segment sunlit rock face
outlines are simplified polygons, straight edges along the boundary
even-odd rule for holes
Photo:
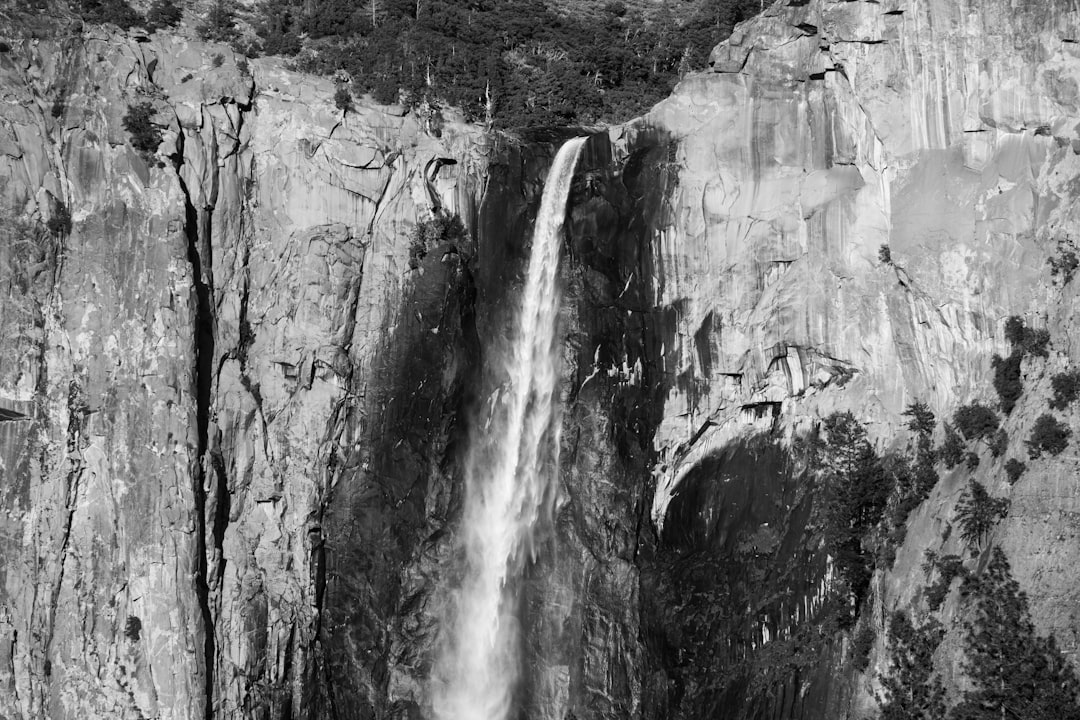
[[[428,680],[448,588],[459,581],[463,446],[478,404],[487,343],[501,334],[521,279],[546,168],[566,137],[589,134],[569,197],[561,274],[561,468],[553,521],[538,530],[519,605],[523,672],[513,700],[527,718],[827,718],[873,714],[874,673],[886,662],[880,637],[864,676],[846,670],[844,645],[814,626],[829,574],[810,520],[814,496],[790,443],[829,411],[852,410],[881,446],[904,444],[899,412],[917,398],[942,415],[974,397],[991,402],[990,353],[1006,353],[1002,320],[1014,313],[1053,332],[1052,358],[1024,363],[1026,393],[1006,423],[1011,446],[998,461],[983,447],[976,476],[1013,507],[995,534],[1031,598],[1036,622],[1071,652],[1078,648],[1078,506],[1072,454],[1035,461],[1011,489],[1000,473],[1046,406],[1050,376],[1077,355],[1073,293],[1047,272],[1059,238],[1078,237],[1075,199],[1080,195],[1080,17],[1067,2],[805,2],[772,6],[713,52],[711,70],[686,77],[670,98],[638,121],[604,131],[553,130],[500,139],[452,122],[441,131],[401,109],[364,104],[344,115],[333,103],[335,82],[290,72],[273,58],[243,62],[228,49],[164,36],[91,30],[65,38],[15,39],[0,57],[0,211],[38,226],[3,223],[0,270],[0,717],[424,718],[431,713]],[[947,527],[969,472],[952,471],[911,518],[893,570],[875,577],[874,616],[919,600],[923,550],[960,551]],[[150,159],[132,148],[122,117],[137,102],[150,102],[164,142]],[[472,239],[414,247],[412,229],[439,209],[462,216]],[[953,692],[962,666],[958,631],[951,629],[936,661]],[[71,211],[71,233],[40,230],[62,205]],[[959,599],[950,596],[943,613],[955,621]]]
[[[474,129],[449,125],[439,140],[400,110],[365,105],[344,115],[333,103],[334,82],[288,72],[272,60],[241,61],[231,50],[163,36],[121,35],[92,30],[60,40],[11,40],[0,61],[4,233],[17,217],[37,226],[36,245],[17,254],[6,242],[0,374],[0,435],[3,443],[0,554],[0,717],[331,717],[335,703],[344,718],[384,712],[390,678],[385,666],[409,618],[424,608],[402,609],[406,565],[432,518],[451,503],[451,488],[440,467],[453,430],[444,419],[459,397],[471,303],[468,244],[432,244],[423,255],[410,250],[412,228],[440,208],[473,221],[483,185],[482,140]],[[157,153],[146,158],[132,148],[122,121],[129,105],[150,102],[164,139]],[[42,227],[63,205],[71,212],[71,233],[53,239]],[[397,665],[418,665],[424,658],[398,658]]]
[[[871,676],[846,680],[838,665],[841,646],[820,648],[819,670],[777,678],[764,705],[739,675],[755,662],[780,666],[793,660],[776,640],[797,632],[819,594],[824,568],[801,579],[783,576],[801,544],[808,553],[816,541],[802,534],[797,494],[776,503],[801,470],[747,439],[765,433],[784,445],[834,409],[854,411],[883,446],[904,444],[900,411],[914,399],[926,400],[942,416],[969,399],[996,400],[990,385],[990,354],[1009,352],[1001,333],[1005,317],[1016,314],[1053,332],[1056,353],[1047,364],[1025,364],[1028,395],[1007,422],[1011,455],[1027,459],[1022,440],[1046,405],[1049,373],[1068,364],[1073,291],[1052,279],[1047,262],[1060,239],[1077,236],[1079,15],[1070,4],[809,1],[776,4],[713,51],[711,72],[691,76],[642,120],[611,131],[615,154],[630,165],[644,156],[671,179],[650,219],[651,289],[655,313],[671,319],[660,354],[644,364],[665,397],[652,440],[656,460],[649,518],[658,533],[654,556],[642,542],[642,603],[666,585],[672,596],[642,611],[642,624],[665,640],[652,647],[660,669],[648,681],[645,699],[665,717],[840,717],[847,708],[873,713]],[[1062,480],[1071,461],[1039,461],[1014,489],[984,447],[977,476],[997,494],[1011,494],[1014,510],[996,534],[1033,594],[1035,620],[1071,648],[1077,647],[1076,585],[1065,567],[1074,562],[1077,496]],[[915,512],[894,571],[881,576],[875,614],[917,600],[924,581],[920,567],[925,549],[960,550],[945,528],[969,474],[960,470],[947,475],[931,499]],[[750,594],[722,578],[750,558],[773,571]],[[941,651],[941,668],[953,682],[961,666],[955,632]],[[697,643],[698,629],[720,625],[719,638]],[[746,477],[755,477],[761,495],[745,496]]]
[[[680,337],[694,339],[667,350],[674,373],[689,376],[669,400],[657,446],[672,452],[709,417],[720,435],[740,404],[778,401],[789,419],[838,406],[860,408],[865,419],[889,427],[903,403],[920,396],[943,410],[984,387],[989,352],[1003,349],[999,328],[1005,315],[1034,313],[1046,306],[1049,277],[1044,257],[1069,230],[1071,197],[1065,177],[1071,177],[1077,96],[1070,89],[1080,62],[1072,46],[1078,15],[1048,8],[1015,13],[1006,3],[810,3],[774,8],[746,25],[712,54],[713,72],[689,79],[644,119],[676,138],[674,160],[682,169],[658,243],[657,290],[661,304],[680,304]],[[654,521],[662,523],[666,489],[682,463],[672,455],[654,509]],[[843,388],[821,393],[850,372],[855,375]],[[892,265],[878,259],[883,244],[891,250]],[[632,126],[625,142],[634,145]]]

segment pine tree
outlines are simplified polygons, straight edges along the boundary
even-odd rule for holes
[[[971,480],[957,505],[957,516],[961,531],[961,538],[972,551],[979,550],[993,526],[1007,514],[1009,503],[1007,499],[991,497],[985,487],[979,481]]]
[[[955,426],[965,438],[970,441],[981,439],[988,439],[998,430],[999,420],[995,412],[987,406],[975,402],[958,408],[954,413],[953,418]]]
[[[146,24],[148,29],[153,30],[165,29],[174,27],[180,23],[183,17],[183,13],[173,0],[155,0],[148,10],[146,17]]]
[[[210,0],[209,8],[197,30],[201,38],[205,40],[220,42],[230,42],[239,35],[235,25],[237,12],[235,0]]]
[[[872,553],[863,547],[863,540],[882,518],[891,488],[891,483],[880,459],[867,439],[865,429],[850,412],[832,414],[824,419],[825,442],[818,448],[817,464],[822,484],[822,497],[820,509],[825,546],[832,557],[839,576],[846,584],[854,607],[858,607],[867,589],[873,565]]]
[[[252,24],[261,41],[261,50],[264,54],[289,56],[297,54],[301,48],[301,41],[298,33],[300,10],[292,0],[262,0],[255,8]]]
[[[1071,433],[1071,429],[1056,419],[1052,414],[1042,414],[1033,425],[1030,437],[1025,443],[1028,447],[1028,454],[1031,459],[1038,459],[1044,451],[1054,455],[1058,455],[1067,447]]]
[[[1006,414],[1011,413],[1023,391],[1021,376],[1022,351],[1015,351],[1005,359],[995,353],[992,358],[992,366],[994,370],[994,378],[993,383],[999,397],[1002,411]]]
[[[1037,636],[1030,616],[1027,598],[1013,578],[1007,558],[1000,548],[994,548],[989,564],[981,574],[967,579],[964,584],[975,605],[964,624],[965,672],[975,686],[964,693],[961,702],[950,711],[948,720],[1000,720],[1004,718],[1022,718],[1026,720],[1080,720],[1080,683],[1053,639]]]
[[[946,422],[944,425],[944,441],[940,449],[940,455],[947,468],[951,469],[963,461],[965,448],[963,441],[953,426]]]
[[[939,720],[945,715],[945,695],[942,681],[933,673],[933,654],[944,635],[943,627],[933,618],[917,629],[903,611],[895,611],[891,616],[889,628],[890,654],[890,674],[880,679],[885,692],[885,698],[881,702],[881,720]]]
[[[134,10],[126,0],[80,0],[72,5],[86,23],[112,23],[125,30],[140,23],[143,19],[138,12]]]
[[[919,401],[915,401],[907,406],[902,415],[912,418],[908,421],[908,429],[920,435],[928,435],[933,432],[936,422],[935,416],[933,412],[926,403]]]

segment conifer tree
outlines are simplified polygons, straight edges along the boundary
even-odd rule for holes
[[[839,575],[846,585],[855,607],[859,606],[868,586],[873,564],[872,554],[863,546],[864,539],[882,518],[891,488],[891,483],[880,459],[867,439],[865,429],[850,412],[832,414],[824,419],[825,442],[820,446],[817,460],[822,486],[821,519],[825,545],[832,556]]]
[[[991,497],[983,484],[972,479],[957,505],[957,516],[961,531],[961,538],[972,551],[979,550],[993,526],[1007,514],[1009,504],[1007,499]]]
[[[948,720],[997,720],[1015,718],[1026,720],[1080,720],[1080,683],[1052,638],[1037,637],[1030,615],[1027,598],[1013,578],[1007,558],[1000,548],[994,548],[989,562],[983,573],[967,578],[965,584],[974,606],[964,625],[965,672],[975,686],[964,693],[961,702],[950,711]]]
[[[239,35],[235,25],[237,12],[235,0],[210,0],[208,9],[197,29],[201,39],[219,42],[230,42]]]
[[[1023,391],[1021,376],[1021,370],[1022,352],[1014,351],[1005,359],[995,353],[992,358],[992,366],[994,370],[994,377],[993,384],[999,396],[1002,411],[1006,414],[1011,413]]]
[[[944,634],[942,626],[933,618],[917,629],[903,611],[896,611],[892,614],[889,627],[890,657],[890,674],[880,679],[886,695],[881,704],[881,720],[939,720],[945,715],[945,695],[943,685],[939,677],[934,674],[932,657]]]
[[[907,424],[909,430],[920,435],[927,435],[932,434],[936,423],[935,415],[926,403],[919,401],[915,401],[907,406],[902,415],[910,418]]]
[[[964,444],[959,434],[952,425],[947,422],[944,425],[945,438],[940,450],[940,455],[947,468],[951,469],[962,462],[964,458]]]

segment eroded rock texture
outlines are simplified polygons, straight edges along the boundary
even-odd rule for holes
[[[497,138],[452,122],[441,133],[400,108],[336,109],[333,82],[286,71],[275,59],[242,61],[229,50],[167,36],[10,27],[10,49],[0,54],[0,163],[3,246],[0,251],[0,718],[425,718],[426,684],[445,589],[461,570],[453,538],[461,503],[459,456],[470,424],[483,417],[478,374],[511,309],[547,164],[564,137],[590,133],[568,209],[564,286],[563,462],[556,516],[542,529],[523,588],[524,714],[531,718],[836,718],[869,716],[884,655],[880,636],[866,674],[851,672],[844,640],[814,625],[828,586],[828,563],[811,520],[814,497],[792,443],[831,410],[853,410],[881,446],[904,444],[899,412],[919,398],[943,416],[972,397],[991,401],[990,354],[1008,352],[1001,327],[1010,314],[1052,331],[1052,357],[1024,361],[1025,395],[1005,423],[1012,441],[1000,460],[983,447],[976,476],[1013,505],[995,535],[1030,595],[1038,627],[1077,651],[1077,501],[1072,454],[1035,461],[1011,488],[1000,471],[1045,407],[1050,375],[1074,358],[1074,293],[1046,268],[1059,240],[1075,237],[1080,155],[1080,15],[1071,2],[811,1],[775,4],[714,51],[710,71],[690,76],[645,118],[609,131],[553,130]],[[912,516],[892,570],[874,577],[873,622],[921,597],[923,550],[959,551],[946,528],[969,471],[952,471]],[[122,122],[129,106],[146,102],[164,136],[156,153],[137,152]],[[412,229],[440,210],[463,217],[469,236],[416,246]],[[960,682],[959,633],[952,628],[936,659],[953,693]],[[947,621],[960,612],[955,592],[943,606]]]
[[[996,400],[989,381],[991,353],[1008,354],[1001,327],[1009,314],[1052,330],[1055,351],[1050,361],[1025,364],[1026,400],[1008,419],[1012,455],[1025,457],[1022,440],[1046,405],[1049,372],[1065,366],[1072,354],[1073,291],[1052,278],[1046,261],[1076,229],[1079,17],[1070,3],[810,2],[777,3],[712,52],[712,72],[690,77],[641,121],[611,132],[616,153],[629,169],[642,158],[672,178],[650,220],[652,313],[671,319],[659,354],[642,363],[664,400],[653,437],[656,487],[650,498],[655,544],[644,533],[640,560],[643,632],[652,669],[644,692],[646,715],[661,717],[859,717],[875,710],[873,672],[861,677],[840,669],[841,646],[805,637],[823,597],[824,564],[807,532],[798,464],[781,449],[832,410],[853,410],[883,446],[907,442],[898,413],[915,398],[929,402],[941,418],[969,399]],[[998,494],[1011,495],[1014,509],[996,534],[1032,596],[1037,624],[1075,652],[1077,586],[1066,567],[1076,561],[1077,490],[1065,479],[1073,460],[1037,461],[1021,483],[1010,489],[998,460],[982,448],[978,477]],[[878,577],[876,613],[911,604],[921,596],[923,550],[961,552],[959,541],[944,530],[969,473],[951,472],[913,517],[894,570]],[[939,656],[941,670],[954,682],[962,662],[952,633]],[[602,371],[623,366],[620,357],[596,366]]]
[[[453,500],[445,459],[455,430],[448,424],[472,356],[470,243],[433,243],[418,253],[409,237],[414,226],[442,208],[473,222],[483,185],[482,140],[471,128],[451,128],[438,140],[399,110],[366,106],[345,115],[332,104],[333,83],[287,72],[273,61],[239,62],[231,51],[163,36],[137,37],[89,31],[63,40],[16,40],[0,58],[5,226],[28,236],[5,246],[2,371],[3,490],[0,608],[0,717],[385,717],[391,665],[416,669],[418,651],[399,647],[423,594],[409,589],[408,565]],[[149,102],[165,139],[155,154],[134,151],[121,121],[129,106]],[[44,228],[63,208],[71,213],[71,232]]]

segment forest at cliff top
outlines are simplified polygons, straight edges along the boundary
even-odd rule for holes
[[[522,0],[261,0],[248,9],[234,0],[216,0],[185,9],[173,0],[155,0],[143,16],[125,0],[71,0],[72,9],[87,22],[111,22],[124,27],[161,27],[187,20],[204,39],[228,42],[245,55],[279,55],[290,57],[298,70],[349,77],[351,93],[370,93],[380,102],[432,108],[448,105],[462,109],[468,119],[502,127],[586,124],[623,121],[641,113],[668,95],[682,74],[705,68],[711,48],[730,35],[734,25],[760,11],[762,0],[686,0],[677,4],[637,1],[539,3]]]

